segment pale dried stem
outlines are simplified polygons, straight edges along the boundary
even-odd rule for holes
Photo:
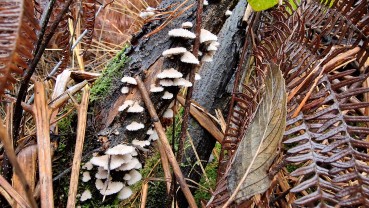
[[[89,101],[90,89],[88,85],[87,84],[83,90],[81,104],[78,107],[78,118],[77,131],[75,151],[73,160],[72,171],[70,181],[68,197],[67,207],[75,207],[76,199],[76,197],[78,186],[80,167],[82,157],[83,147],[85,136],[85,135],[87,116],[88,105]]]
[[[161,143],[159,142],[161,141],[157,141],[156,144],[157,148],[159,151],[161,159],[162,165],[164,171],[164,175],[166,183],[167,193],[169,193],[171,188],[171,184],[172,178],[170,170],[169,162],[166,154],[164,149],[163,148]]]
[[[148,182],[145,181],[142,186],[142,191],[141,204],[140,208],[145,208],[146,206],[148,191]]]
[[[183,174],[177,162],[173,152],[167,138],[164,130],[162,126],[153,104],[149,97],[149,95],[145,86],[140,77],[136,76],[135,78],[137,82],[137,85],[139,89],[142,96],[143,100],[152,119],[160,141],[165,152],[168,158],[169,162],[173,169],[173,171],[176,176],[177,181],[178,181],[183,192],[191,208],[197,208],[197,205],[191,192],[186,182]]]
[[[35,100],[33,108],[33,115],[36,121],[36,129],[38,151],[39,171],[39,177],[41,197],[41,208],[53,208],[54,206],[53,194],[52,171],[51,148],[49,128],[50,128],[49,121],[50,115],[50,111],[47,104],[45,90],[44,86],[42,82],[35,82]]]
[[[0,190],[0,193],[6,198],[10,205],[14,203],[11,198],[13,198],[15,202],[17,202],[19,206],[23,208],[27,208],[31,207],[25,199],[15,190],[13,188],[5,179],[4,177],[0,175],[0,189],[2,186],[3,190]],[[6,194],[3,193],[5,192]]]

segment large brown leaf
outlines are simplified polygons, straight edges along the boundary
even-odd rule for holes
[[[277,154],[277,148],[283,136],[286,124],[286,97],[285,82],[279,67],[275,65],[270,66],[265,79],[265,91],[254,117],[242,138],[234,157],[231,167],[230,173],[228,177],[228,187],[231,193],[238,192],[234,199],[238,204],[256,194],[266,191],[270,185],[270,180],[267,173],[269,168]],[[238,187],[241,182],[242,184]]]

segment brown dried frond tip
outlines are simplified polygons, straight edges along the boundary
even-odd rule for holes
[[[27,61],[33,58],[33,54],[34,44],[37,38],[35,30],[39,29],[38,21],[34,17],[34,8],[33,1],[21,0],[15,0],[13,1],[0,1],[0,8],[2,15],[0,19],[0,52],[1,56],[0,61],[0,96],[2,96],[5,90],[10,90],[14,87],[12,85],[17,81],[15,76],[16,74],[21,75],[27,67]]]

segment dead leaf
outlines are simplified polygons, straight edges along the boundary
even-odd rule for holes
[[[277,148],[282,139],[286,124],[286,95],[285,82],[279,67],[275,65],[271,65],[267,73],[265,80],[265,92],[253,119],[245,133],[238,147],[233,160],[228,178],[228,187],[232,194],[236,203],[240,203],[245,200],[256,194],[265,192],[269,188],[271,181],[268,176],[268,169],[277,155]]]

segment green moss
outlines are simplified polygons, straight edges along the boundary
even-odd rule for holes
[[[111,88],[113,78],[119,77],[121,72],[121,69],[127,61],[129,59],[124,55],[125,47],[116,56],[106,67],[101,76],[98,80],[96,80],[91,90],[90,100],[91,102],[96,101],[106,96],[110,90]]]
[[[201,206],[200,200],[204,200],[208,201],[211,197],[210,189],[214,189],[216,185],[217,174],[218,166],[218,160],[214,159],[213,161],[206,166],[205,170],[208,181],[206,179],[204,174],[199,183],[200,185],[198,190],[196,191],[194,196],[198,206]],[[221,146],[217,141],[215,148],[218,152],[220,152]]]

